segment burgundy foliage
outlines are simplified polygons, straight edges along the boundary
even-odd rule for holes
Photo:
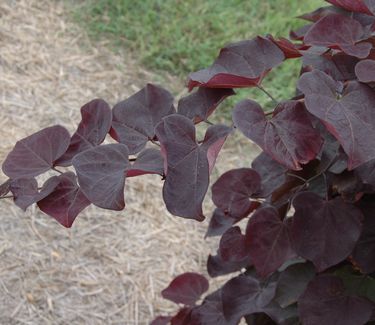
[[[216,291],[207,294],[208,280],[202,275],[190,272],[177,276],[162,293],[163,297],[179,304],[175,315],[158,316],[151,325],[235,325],[243,321],[253,325],[294,324],[323,325],[338,324],[363,325],[375,321],[375,21],[375,0],[328,0],[331,5],[300,16],[309,23],[290,34],[290,40],[269,35],[239,42],[223,47],[211,67],[189,74],[188,88],[195,91],[176,100],[167,89],[149,83],[137,93],[111,107],[103,99],[95,99],[81,107],[82,118],[73,136],[60,125],[46,128],[18,141],[3,162],[2,170],[7,177],[0,186],[0,199],[11,198],[23,211],[35,203],[40,209],[65,227],[71,227],[78,215],[90,204],[106,209],[121,210],[125,207],[125,182],[142,175],[157,174],[163,183],[163,198],[168,211],[177,216],[203,221],[206,214],[203,204],[213,177],[211,192],[215,209],[210,220],[206,236],[221,236],[216,253],[208,255],[207,274],[214,278],[233,273],[233,277]],[[216,124],[209,120],[227,97],[236,95],[233,88],[254,87],[264,91],[262,82],[271,70],[289,59],[301,61],[301,68],[294,98],[272,99],[273,110],[266,111],[253,99],[244,100],[234,106],[232,118],[226,125]],[[257,145],[263,150],[252,163],[244,156],[237,160],[236,167],[218,176],[214,166],[223,144],[234,132]],[[40,184],[41,174],[46,181]]]

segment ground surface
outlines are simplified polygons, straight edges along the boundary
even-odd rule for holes
[[[205,272],[205,263],[210,244],[202,240],[208,222],[202,224],[170,216],[165,210],[161,198],[161,183],[159,177],[143,177],[127,181],[126,187],[127,207],[125,211],[117,213],[90,207],[77,219],[72,229],[66,230],[33,206],[25,214],[11,202],[0,201],[0,324],[148,324],[154,315],[174,310],[174,306],[161,299],[159,293],[175,275],[188,271]],[[126,53],[115,55],[107,50],[104,43],[92,45],[82,31],[66,19],[67,15],[59,2],[48,0],[1,0],[0,8],[0,161],[4,159],[17,140],[47,126],[61,124],[73,131],[79,118],[79,108],[91,98],[102,97],[112,104],[135,92],[148,81],[160,81],[155,76],[140,68]],[[254,155],[253,147],[245,156],[245,160],[240,160],[236,154],[239,150],[239,144],[224,150],[214,176],[230,167],[248,165]],[[173,81],[174,91],[180,87],[179,82]],[[5,176],[0,173],[0,181],[5,181]]]

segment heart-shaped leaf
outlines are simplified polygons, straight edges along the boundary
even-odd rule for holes
[[[250,168],[240,168],[238,169],[234,169],[227,172],[220,176],[218,180],[212,185],[212,199],[216,206],[225,212],[237,219],[240,219],[248,215],[254,208],[253,202],[249,199],[261,191],[261,180],[259,174],[254,170]]]
[[[242,234],[241,229],[237,226],[229,229],[224,233],[220,241],[219,248],[219,253],[221,257],[224,262],[240,262],[245,260],[249,260],[249,256],[250,258],[248,243],[246,239],[246,236]]]
[[[125,177],[127,171],[129,167],[128,154],[128,148],[122,144],[108,144],[92,148],[79,154],[74,157],[72,163],[77,172],[78,180],[83,193],[92,203],[104,209],[121,210],[125,207],[124,195]]]
[[[232,129],[222,125],[209,126],[204,139],[200,145],[196,142],[195,127],[192,121],[181,115],[175,114],[165,118],[160,122],[156,128],[156,134],[161,144],[164,157],[167,166],[166,179],[163,189],[163,197],[169,212],[175,215],[187,218],[191,218],[202,221],[204,218],[202,210],[202,203],[208,188],[209,182],[209,174],[213,167],[217,156],[226,138]]]
[[[280,64],[285,58],[283,52],[271,41],[266,38],[258,37],[251,40],[242,41],[237,43],[231,44],[222,49],[218,57],[215,61],[212,66],[206,69],[195,72],[189,75],[190,80],[188,86],[191,89],[197,86],[213,88],[230,88],[253,87],[259,85],[266,74],[273,68]]]
[[[244,268],[247,267],[251,266],[251,262],[249,256],[241,260],[237,260],[231,261],[230,260],[226,261],[223,260],[220,254],[220,252],[219,251],[217,255],[209,255],[208,259],[207,260],[207,271],[211,278],[212,277],[216,277],[228,274],[239,271]]]
[[[247,225],[246,234],[248,248],[251,259],[258,273],[262,277],[267,277],[278,269],[286,261],[296,256],[296,254],[292,246],[289,230],[288,219],[282,221],[279,216],[278,211],[272,207],[265,207],[257,210],[251,217]]]
[[[224,88],[222,89],[200,88],[197,91],[187,96],[180,99],[178,103],[178,113],[187,117],[195,122],[193,123],[198,123],[202,121],[206,121],[209,116],[211,115],[221,102],[225,100],[226,98],[235,94],[233,90]]]
[[[23,210],[26,211],[27,208],[35,202],[38,192],[38,184],[35,178],[19,178],[21,179],[12,180],[10,184],[10,190],[13,194],[14,198],[14,203],[18,206]]]
[[[65,153],[70,143],[70,136],[67,130],[61,126],[58,125],[46,128],[31,135],[17,142],[13,150],[8,155],[2,166],[3,171],[10,179],[25,178],[31,178],[39,175],[47,171],[54,166],[55,161]]]
[[[347,54],[353,56],[360,58],[366,58],[370,53],[372,47],[371,43],[361,41],[368,38],[365,34],[365,31],[362,25],[355,19],[338,14],[331,14],[322,18],[313,25],[306,34],[304,38],[305,44],[317,46],[322,46],[335,49],[340,49]],[[329,33],[325,32],[329,29]]]
[[[263,283],[256,278],[250,275],[241,275],[230,280],[223,286],[222,291],[223,308],[225,317],[228,319],[232,319],[239,318],[246,315],[258,312],[262,312],[263,307],[267,306],[275,296],[277,282],[270,278],[267,284]]]
[[[61,224],[65,227],[70,228],[78,214],[91,204],[79,187],[76,180],[76,175],[71,172],[67,172],[55,178],[60,182],[58,184],[50,194],[38,201],[38,207],[45,213],[53,217]]]
[[[327,1],[334,5],[345,9],[349,11],[359,12],[362,13],[371,15],[374,10],[375,6],[375,2],[372,0],[325,0]]]
[[[357,77],[360,82],[369,83],[375,82],[375,60],[361,60],[355,67],[355,73]]]
[[[341,279],[335,276],[326,274],[317,277],[309,283],[306,290],[299,300],[299,310],[301,321],[305,324],[319,324],[362,325],[367,323],[371,316],[374,307],[372,303],[365,299],[354,296],[350,296],[345,293],[345,288]]]
[[[342,92],[342,85],[336,82],[329,76],[323,72],[317,70],[303,74],[298,83],[298,87],[305,95],[306,108],[323,122],[329,132],[339,141],[349,158],[349,170],[353,169],[375,158],[375,129],[372,127],[375,122],[375,111],[372,106],[375,101],[375,93],[369,86],[355,82],[351,82]]]
[[[173,105],[173,96],[166,90],[160,87],[148,83],[147,86],[127,99],[115,105],[113,109],[113,121],[110,133],[113,138],[119,142],[125,144],[129,150],[129,154],[135,154],[141,151],[149,140],[154,139],[155,135],[154,128],[161,120],[165,116],[175,113],[175,109]]]
[[[206,233],[206,237],[219,236],[225,233],[230,227],[242,219],[237,219],[234,217],[218,208],[216,208],[210,220],[210,222]]]
[[[81,107],[81,114],[82,118],[76,131],[71,138],[69,148],[65,154],[57,160],[56,165],[63,166],[69,166],[73,157],[80,152],[89,149],[102,143],[110,129],[112,121],[112,112],[108,104],[103,99],[95,99]]]
[[[127,177],[131,177],[138,176],[146,174],[156,174],[163,175],[164,169],[164,159],[159,149],[149,148],[144,150],[137,156],[136,160],[129,168],[126,175]]]
[[[209,283],[205,277],[199,274],[195,273],[188,272],[178,276],[171,282],[167,288],[162,291],[163,298],[167,299],[174,302],[178,304],[183,304],[189,306],[194,306],[196,302],[200,299],[201,295],[207,291],[209,287]]]
[[[310,192],[302,192],[296,196],[293,201],[293,205],[295,209],[292,226],[292,239],[297,253],[302,257],[313,262],[319,272],[323,271],[347,258],[353,250],[360,236],[362,227],[361,222],[363,216],[360,209],[351,204],[345,202],[341,197],[337,197],[329,201],[324,200],[317,194]]]
[[[295,101],[291,101],[282,103],[277,106],[271,119],[267,119],[260,105],[254,101],[250,100],[244,100],[235,106],[233,114],[233,121],[243,134],[257,144],[274,159],[289,168],[294,170],[298,170],[302,169],[301,164],[305,164],[314,159],[319,152],[322,144],[319,132],[314,129],[308,114],[305,109],[302,103]]]

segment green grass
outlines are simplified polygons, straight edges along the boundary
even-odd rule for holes
[[[253,37],[258,34],[263,35],[270,33],[276,36],[287,36],[290,29],[300,27],[305,23],[294,17],[324,5],[323,0],[182,0],[85,0],[81,6],[75,11],[75,17],[88,31],[94,39],[100,38],[110,39],[115,47],[124,46],[132,51],[145,67],[157,71],[165,71],[178,76],[184,80],[189,73],[209,66],[218,54],[220,48],[229,43]],[[293,95],[299,64],[295,60],[286,63],[274,71],[265,81],[264,87],[278,99],[285,99]],[[264,104],[267,99],[258,91],[255,95],[253,90],[240,90],[240,97],[249,96],[255,97]]]

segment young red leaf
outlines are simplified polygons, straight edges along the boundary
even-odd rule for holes
[[[38,207],[45,213],[56,219],[59,223],[65,227],[70,228],[78,214],[91,204],[78,186],[76,180],[76,174],[69,172],[56,177],[59,182],[52,192],[44,198],[38,201]]]
[[[55,161],[65,153],[70,143],[70,136],[67,130],[61,126],[58,125],[46,128],[31,135],[17,142],[14,148],[8,155],[2,166],[3,171],[10,179],[25,178],[30,178],[41,174],[47,171],[54,166]]]
[[[256,157],[252,163],[251,167],[260,175],[261,179],[261,189],[259,197],[267,197],[271,195],[275,190],[285,183],[286,179],[286,173],[288,169],[274,160],[266,153],[262,152],[261,154]]]
[[[26,211],[27,208],[35,202],[38,192],[38,184],[35,178],[19,178],[21,179],[12,180],[10,184],[10,190],[13,194],[14,198],[14,203],[18,206],[23,210]]]
[[[202,143],[198,145],[195,134],[195,127],[192,121],[183,116],[175,114],[164,118],[156,128],[155,132],[161,144],[166,166],[167,164],[166,179],[163,189],[163,197],[169,212],[178,216],[195,219],[201,221],[204,219],[202,208],[202,203],[208,188],[209,182],[209,174],[212,169],[218,154],[226,138],[232,129],[221,125],[217,125],[209,127]]]
[[[81,114],[82,118],[76,131],[71,138],[69,147],[66,153],[56,161],[55,165],[65,166],[69,166],[73,157],[78,153],[96,146],[102,143],[110,129],[112,121],[112,112],[108,104],[103,99],[95,99],[81,107]]]
[[[173,96],[166,90],[160,87],[148,83],[147,86],[127,99],[115,105],[113,109],[113,121],[110,133],[113,138],[119,142],[125,144],[129,150],[129,154],[135,154],[141,151],[149,140],[154,139],[155,135],[154,128],[161,120],[165,116],[175,113],[175,109],[173,105]]]
[[[298,263],[290,266],[280,273],[276,293],[275,300],[283,309],[297,302],[299,298],[305,290],[309,282],[314,278],[315,274],[315,270],[312,264],[308,263]]]
[[[267,306],[275,296],[277,282],[270,278],[267,284],[263,283],[256,278],[250,275],[241,275],[230,280],[223,286],[222,291],[223,308],[225,317],[228,319],[232,319],[239,318],[246,315],[258,312],[262,312],[263,308]]]
[[[190,90],[196,86],[214,88],[230,88],[253,87],[259,85],[266,74],[273,68],[280,64],[285,58],[283,52],[270,40],[258,36],[257,38],[228,45],[220,51],[220,54],[211,67],[193,73],[189,75],[189,82],[188,86]]]
[[[360,209],[351,204],[347,203],[340,197],[327,201],[323,199],[317,194],[310,192],[304,192],[297,195],[293,201],[293,205],[295,209],[291,231],[293,243],[298,254],[302,257],[313,262],[319,272],[323,271],[347,258],[353,250],[360,236],[362,227],[361,222],[363,216]]]
[[[209,287],[209,283],[205,277],[199,274],[195,273],[191,273],[187,272],[178,276],[171,282],[167,288],[162,291],[162,297],[178,304],[183,304],[189,306],[194,306],[196,302],[200,299],[201,295],[207,291]]]
[[[363,273],[369,274],[375,272],[375,206],[373,197],[366,202],[361,202],[360,207],[365,217],[363,224],[363,230],[359,239],[355,246],[354,250],[351,255],[352,259],[355,263],[355,265],[359,267]]]
[[[373,8],[375,7],[375,2],[372,0],[325,0],[332,4],[336,6],[340,7],[349,11],[358,12],[371,15],[374,10]],[[369,9],[371,8],[372,10]]]
[[[224,88],[222,89],[200,88],[197,91],[179,100],[177,109],[178,113],[185,116],[197,123],[204,121],[211,115],[221,102],[225,100],[226,98],[235,94],[233,90]]]
[[[277,106],[271,119],[267,119],[260,105],[254,101],[250,100],[243,100],[235,106],[233,114],[233,121],[243,134],[257,144],[274,159],[289,168],[294,170],[298,170],[302,169],[301,164],[305,164],[314,159],[319,152],[322,144],[322,140],[318,131],[313,128],[310,118],[302,103],[295,101],[291,101],[282,103]]]
[[[77,172],[78,180],[82,190],[86,197],[94,204],[104,209],[121,210],[125,207],[124,194],[125,179],[126,173],[129,167],[128,154],[128,148],[122,144],[108,144],[89,149],[75,156],[72,161],[73,165]]]
[[[11,181],[9,178],[8,180],[1,184],[0,187],[0,197],[2,197],[8,194],[10,190],[10,185]]]
[[[375,129],[373,126],[375,123],[375,111],[372,106],[375,101],[375,93],[370,87],[356,82],[351,82],[344,90],[341,95],[339,92],[341,85],[333,80],[330,76],[320,71],[314,71],[303,74],[298,83],[298,87],[305,95],[305,100],[306,106],[310,113],[321,119],[324,124],[330,133],[339,141],[349,158],[349,170],[353,169],[375,158]]]
[[[150,325],[166,325],[170,324],[170,322],[172,318],[173,317],[167,316],[158,316],[157,318],[152,321]]]
[[[288,219],[282,221],[279,216],[278,211],[272,207],[263,207],[265,208],[258,209],[250,219],[247,226],[246,233],[247,243],[249,251],[250,257],[258,273],[262,277],[267,277],[278,269],[286,261],[297,256],[293,248],[289,232]]]
[[[221,294],[221,290],[218,290],[213,293],[207,296],[203,301],[202,305],[193,308],[191,315],[191,325],[236,325],[239,323],[239,319],[227,320],[224,315],[223,308],[223,304]]]
[[[368,38],[362,25],[353,18],[338,14],[331,14],[322,18],[313,25],[306,34],[304,38],[304,43],[308,45],[321,46],[336,49],[340,49],[347,54],[353,56],[360,58],[366,58],[370,53],[372,47],[371,43],[361,41]],[[328,30],[330,31],[329,33],[325,32]]]
[[[361,60],[355,67],[355,73],[357,77],[360,82],[369,83],[375,82],[375,60]]]
[[[261,188],[261,181],[260,177],[256,171],[249,168],[240,168],[238,169],[234,169],[227,172],[220,176],[218,180],[212,185],[212,199],[216,206],[225,212],[237,219],[240,219],[248,215],[255,207],[250,199],[252,197],[260,192]]]
[[[306,290],[299,300],[299,310],[301,321],[305,324],[319,324],[362,325],[367,323],[370,319],[374,306],[371,302],[365,299],[354,296],[350,296],[345,293],[345,288],[342,280],[335,276],[326,274],[317,277],[309,283]]]
[[[137,156],[136,160],[129,168],[126,175],[127,177],[131,177],[138,176],[146,174],[156,174],[163,175],[164,171],[164,160],[159,149],[149,148],[144,150]]]
[[[288,39],[284,38],[275,39],[272,35],[268,35],[267,38],[269,39],[282,50],[284,54],[286,59],[297,58],[301,57],[303,55],[300,51],[301,49],[305,49],[304,50],[308,48],[308,46],[302,46],[294,44],[290,41]]]

